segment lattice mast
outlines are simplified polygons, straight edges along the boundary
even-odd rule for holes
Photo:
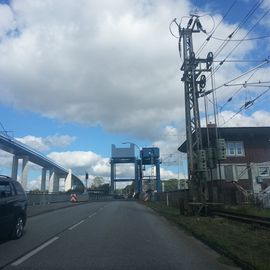
[[[205,59],[196,58],[193,49],[193,45],[192,34],[204,31],[197,15],[192,15],[185,29],[178,25],[179,31],[179,46],[180,56],[183,52],[183,63],[181,69],[184,72],[181,80],[184,82],[185,90],[185,105],[186,127],[187,156],[188,162],[188,173],[189,183],[191,183],[191,187],[193,200],[203,202],[205,199],[207,176],[206,153],[203,148],[200,121],[199,104],[198,99],[203,92],[206,84],[206,79],[205,75],[201,75],[202,72],[210,72],[213,59],[213,55],[210,51]],[[182,49],[180,48],[182,43]]]

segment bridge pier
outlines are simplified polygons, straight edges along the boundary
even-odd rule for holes
[[[24,189],[27,190],[28,173],[28,165],[27,167],[29,160],[28,156],[24,156],[23,158],[22,156],[22,170],[21,179],[21,183]]]
[[[160,160],[157,160],[156,163],[156,188],[157,192],[161,192],[161,188],[160,173]]]
[[[112,159],[111,161],[111,189],[110,191],[113,195],[115,188],[115,165]]]
[[[53,190],[53,183],[55,175],[55,172],[52,170],[50,170],[49,179],[49,192],[52,192]]]
[[[46,168],[42,168],[41,183],[41,190],[43,193],[46,189],[46,179],[47,169]]]
[[[50,171],[49,189],[50,192],[59,192],[59,182],[60,178],[59,175],[54,172],[55,171]]]
[[[18,179],[18,175],[19,159],[22,159],[21,179],[21,183],[24,189],[27,190],[28,174],[28,167],[29,157],[27,156],[20,156],[14,155],[13,158],[12,165],[12,169],[11,176],[16,182]]]
[[[58,174],[55,174],[53,184],[53,192],[59,192],[59,184],[60,178]]]
[[[139,192],[139,185],[140,187],[139,181],[140,183],[139,178],[139,173],[138,168],[139,170],[138,164],[138,160],[135,160],[134,164],[135,178],[135,191],[136,193]]]
[[[13,178],[16,182],[17,181],[18,171],[18,163],[19,157],[15,155],[13,156],[12,167],[12,176],[11,174],[12,180]]]
[[[66,176],[65,183],[65,188],[64,190],[66,191],[71,190],[72,186],[72,172],[70,168],[68,171],[68,175]]]

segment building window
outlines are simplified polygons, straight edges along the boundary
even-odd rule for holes
[[[236,165],[237,178],[240,179],[248,179],[248,169],[246,165]]]
[[[258,167],[259,175],[260,176],[269,176],[269,167]]]
[[[239,141],[240,142],[227,142],[227,148],[226,146],[227,156],[242,156],[246,155],[244,153],[244,149],[243,142]]]

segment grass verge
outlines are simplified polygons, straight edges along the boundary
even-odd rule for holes
[[[235,222],[222,218],[203,217],[193,216],[184,216],[179,214],[179,209],[168,207],[167,206],[157,202],[146,202],[145,205],[150,207],[166,218],[179,226],[221,254],[233,260],[238,265],[245,269],[268,270],[270,269],[270,231],[264,230],[261,229],[252,225]]]

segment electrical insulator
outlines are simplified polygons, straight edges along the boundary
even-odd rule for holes
[[[220,160],[225,160],[226,158],[226,146],[225,139],[217,139],[217,159]]]
[[[214,148],[208,148],[206,149],[207,163],[208,167],[212,169],[216,167],[217,160],[216,157],[216,149]]]
[[[211,66],[213,62],[213,53],[211,52],[210,51],[207,55],[206,62],[206,66],[207,70],[210,69]]]
[[[198,153],[198,171],[206,171],[207,169],[206,155],[206,151],[204,150],[199,150]]]

